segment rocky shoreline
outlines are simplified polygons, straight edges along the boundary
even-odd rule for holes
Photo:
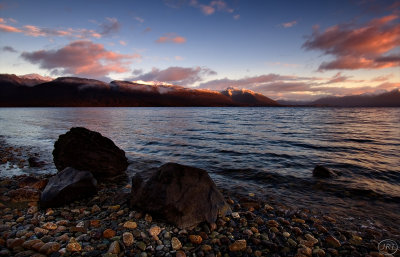
[[[129,184],[113,185],[100,184],[97,196],[85,199],[57,208],[39,209],[37,198],[19,193],[18,197],[11,192],[27,190],[39,185],[37,182],[29,184],[33,179],[27,175],[0,180],[0,189],[2,193],[0,215],[0,256],[164,256],[281,256],[385,256],[379,252],[378,245],[384,238],[382,232],[366,228],[358,230],[349,230],[345,222],[326,215],[320,216],[308,210],[296,210],[277,204],[261,202],[251,196],[238,198],[226,192],[222,192],[233,211],[231,215],[218,218],[215,224],[203,223],[191,230],[180,229],[153,218],[150,214],[130,208],[127,201],[131,186]]]
[[[281,204],[278,199],[266,202],[258,199],[253,193],[245,196],[219,189],[232,210],[231,214],[217,219],[215,223],[202,223],[192,229],[180,229],[136,208],[131,208],[128,201],[132,185],[125,182],[110,184],[99,183],[97,195],[55,208],[39,208],[40,193],[46,185],[50,175],[34,176],[23,175],[0,179],[0,256],[136,256],[140,257],[155,256],[200,256],[216,257],[225,256],[383,256],[388,256],[379,251],[379,243],[385,239],[399,239],[388,232],[356,224],[352,219],[342,219],[332,215],[326,215],[314,210],[298,209]],[[0,149],[1,163],[22,167],[47,165],[38,159],[28,161],[30,154],[24,153],[24,149],[4,145]]]

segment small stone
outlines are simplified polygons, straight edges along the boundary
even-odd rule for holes
[[[31,249],[32,246],[37,243],[42,242],[40,239],[34,239],[26,241],[22,244],[22,246],[23,248],[27,249]]]
[[[32,245],[31,248],[32,250],[39,251],[41,248],[45,243],[41,241],[39,242],[38,242]]]
[[[268,224],[269,227],[278,227],[279,225],[279,223],[277,221],[273,220],[269,220],[267,224]]]
[[[327,233],[329,231],[323,226],[318,224],[316,225],[315,226],[319,232],[323,233]]]
[[[293,227],[292,229],[293,233],[294,233],[298,236],[302,235],[303,234],[303,230],[302,232],[301,228],[297,227]]]
[[[174,251],[175,249],[175,251],[180,249],[182,248],[182,244],[181,243],[177,237],[172,237],[171,241],[171,245],[173,249]]]
[[[48,209],[47,209],[45,214],[46,216],[50,216],[54,214],[54,211],[50,208]]]
[[[356,245],[361,245],[362,241],[362,238],[358,236],[354,235],[353,235],[351,239],[349,241],[351,244]]]
[[[153,222],[152,221],[152,216],[148,214],[146,214],[145,217],[145,221],[149,223]]]
[[[140,241],[136,243],[136,247],[143,251],[145,251],[147,246],[146,245],[144,242]]]
[[[300,248],[297,250],[297,254],[301,254],[307,256],[312,256],[312,250],[308,247],[302,247],[304,248]]]
[[[293,218],[292,221],[296,223],[304,224],[305,222],[305,220],[298,218]]]
[[[297,246],[297,242],[295,241],[291,238],[289,238],[288,241],[289,245],[293,247],[296,247]]]
[[[90,220],[90,226],[93,227],[97,228],[101,226],[101,224],[100,220]]]
[[[113,237],[117,234],[116,233],[114,230],[110,229],[106,229],[105,231],[104,229],[103,236],[103,237],[108,239]]]
[[[48,222],[46,223],[41,227],[48,230],[53,230],[57,229],[57,225],[55,223],[51,222]]]
[[[118,241],[113,241],[110,246],[108,252],[109,253],[115,254],[119,254],[121,250]]]
[[[123,241],[124,245],[128,247],[132,245],[134,242],[134,238],[132,234],[133,233],[128,232],[124,232],[126,233],[123,233]]]
[[[324,257],[326,253],[325,252],[324,250],[320,248],[317,248],[313,250],[313,255],[315,255],[319,257]]]
[[[206,245],[202,245],[201,249],[206,252],[213,250],[211,249],[213,248],[209,245],[205,244]]]
[[[118,211],[120,209],[120,205],[113,205],[115,206],[111,206],[107,209],[114,211]]]
[[[184,252],[180,250],[181,251],[177,251],[176,253],[176,257],[186,257],[186,256],[185,252]]]
[[[100,207],[96,204],[92,206],[91,212],[94,213],[101,211]]]
[[[254,253],[255,256],[257,257],[261,257],[262,256],[262,252],[258,250],[257,249]]]
[[[232,218],[237,219],[241,218],[240,217],[239,213],[237,212],[232,212],[231,216],[232,214]]]
[[[35,234],[40,234],[38,233],[43,234],[48,234],[49,231],[46,229],[38,227],[35,227],[34,230]]]
[[[123,226],[125,228],[129,229],[133,229],[137,228],[137,223],[132,221],[128,221],[124,223]]]
[[[16,222],[18,223],[22,223],[25,219],[24,215],[23,217],[22,215],[21,217],[17,218]]]
[[[327,237],[326,237],[325,241],[328,245],[332,247],[337,248],[341,246],[341,243],[334,237],[330,235]]]
[[[21,246],[25,241],[24,239],[18,238],[16,239],[8,239],[7,242],[7,247],[11,249]]]
[[[288,238],[290,237],[290,233],[289,233],[285,231],[284,233],[283,231],[283,236],[287,238]]]
[[[201,236],[197,235],[189,235],[189,241],[190,239],[191,243],[196,244],[201,244],[202,240]]]
[[[246,250],[247,244],[246,240],[236,240],[235,242],[230,245],[229,246],[229,250],[233,252],[239,251],[243,251]]]
[[[74,237],[71,237],[71,240],[70,238],[69,242],[66,247],[66,250],[70,252],[80,252],[82,248],[80,244],[78,243]]]
[[[327,221],[331,223],[336,223],[336,219],[333,218],[327,215],[324,215],[323,218],[324,219]]]
[[[61,247],[61,245],[59,243],[55,242],[49,242],[45,244],[39,249],[39,252],[44,254],[49,255],[53,253],[58,251]]]
[[[28,209],[27,213],[31,215],[37,213],[38,211],[38,207],[36,206],[32,206]]]
[[[149,230],[149,234],[153,237],[155,237],[159,235],[161,231],[161,228],[158,226],[152,226]]]

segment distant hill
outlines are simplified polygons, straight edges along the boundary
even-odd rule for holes
[[[400,107],[400,93],[399,89],[397,89],[392,91],[376,95],[367,95],[369,94],[347,96],[339,97],[328,97],[319,99],[311,103],[312,105],[325,106],[350,107]]]
[[[62,77],[52,80],[51,78],[35,76],[19,76],[7,74],[0,74],[0,106],[15,106],[28,107],[41,106],[45,107],[68,106],[110,106],[120,107],[151,106],[266,106],[280,106],[276,102],[260,94],[244,90],[230,89],[221,93],[216,91],[197,89],[191,89],[173,85],[162,84],[158,85],[153,85],[124,81],[114,81],[107,83],[97,80],[73,77]]]

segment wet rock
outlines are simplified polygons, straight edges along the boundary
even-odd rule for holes
[[[119,241],[113,241],[110,246],[108,250],[108,253],[115,254],[117,254],[117,256],[120,252],[121,251],[120,246],[118,242]]]
[[[230,245],[229,246],[229,250],[233,252],[239,251],[243,251],[246,250],[247,244],[246,240],[238,240],[236,241]]]
[[[100,133],[92,131],[82,127],[76,127],[70,129],[66,134],[60,135],[58,139],[55,143],[53,152],[54,162],[59,171],[63,170],[67,167],[72,167],[76,169],[90,171],[98,181],[106,181],[115,177],[125,174],[128,164],[127,158],[125,156],[125,152],[116,146],[113,141],[101,135]]]
[[[49,243],[45,243],[39,250],[39,252],[44,254],[49,255],[53,253],[58,251],[61,247],[61,245],[59,243],[55,242],[47,242]]]
[[[168,163],[155,170],[149,181],[144,182],[140,176],[135,176],[132,181],[131,207],[136,206],[161,217],[181,228],[188,228],[193,227],[204,221],[211,223],[215,222],[219,213],[225,215],[230,209],[223,197],[206,171],[192,167],[172,163]]]
[[[178,250],[182,248],[182,245],[180,241],[177,237],[173,237],[171,240],[171,245],[173,249],[174,250]]]
[[[128,247],[132,245],[134,242],[134,238],[132,234],[133,233],[128,232],[124,232],[122,237],[124,245]]]
[[[96,186],[97,182],[96,180],[90,172],[77,170],[73,168],[68,167],[54,176],[50,178],[48,183],[46,187],[42,193],[40,200],[40,204],[42,208],[53,207],[59,206],[76,200],[81,199],[94,194],[97,192]]]
[[[81,245],[78,243],[76,239],[72,237],[69,241],[69,242],[66,247],[66,250],[70,252],[80,252],[82,249]]]
[[[155,237],[159,235],[161,231],[161,228],[158,226],[152,226],[149,230],[149,232],[150,236]]]
[[[8,239],[7,242],[7,247],[11,249],[21,246],[25,241],[25,240],[21,238],[17,238],[15,239]]]
[[[322,178],[328,178],[337,176],[337,174],[333,171],[329,169],[324,166],[320,165],[318,165],[314,168],[313,172],[313,176],[315,177]]]
[[[197,235],[189,235],[189,239],[192,244],[201,244],[202,240],[201,236]]]
[[[125,228],[129,229],[133,229],[137,228],[137,223],[132,221],[128,221],[124,223],[123,226]]]
[[[111,238],[115,236],[116,234],[116,232],[114,230],[110,229],[106,229],[105,231],[104,229],[103,236],[105,238]]]
[[[341,246],[341,243],[333,236],[330,235],[326,237],[325,241],[327,244],[327,245],[332,247],[337,248]]]
[[[38,168],[45,166],[46,164],[46,162],[42,161],[41,161],[36,157],[29,157],[28,160],[29,166],[32,167],[40,167]]]
[[[186,256],[185,252],[180,250],[181,251],[177,251],[176,253],[176,257],[186,257]]]

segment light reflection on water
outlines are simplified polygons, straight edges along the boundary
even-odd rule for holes
[[[228,188],[239,188],[243,191],[255,191],[265,194],[276,193],[285,195],[287,200],[298,202],[299,195],[306,204],[321,201],[328,205],[332,205],[332,201],[345,207],[339,199],[316,199],[312,192],[301,181],[310,181],[313,167],[317,164],[323,164],[335,170],[343,172],[342,176],[330,182],[333,188],[371,190],[395,201],[400,198],[400,109],[392,108],[1,108],[0,113],[0,134],[4,136],[8,143],[23,146],[32,146],[39,152],[41,157],[51,162],[53,146],[56,139],[72,127],[81,126],[97,131],[110,138],[120,147],[125,150],[132,164],[129,169],[132,173],[171,161],[203,168],[209,171],[220,186]],[[276,181],[269,182],[270,174],[277,174]],[[49,166],[49,172],[55,172],[54,166]],[[291,180],[297,187],[287,186]],[[286,193],[290,187],[290,196]]]

